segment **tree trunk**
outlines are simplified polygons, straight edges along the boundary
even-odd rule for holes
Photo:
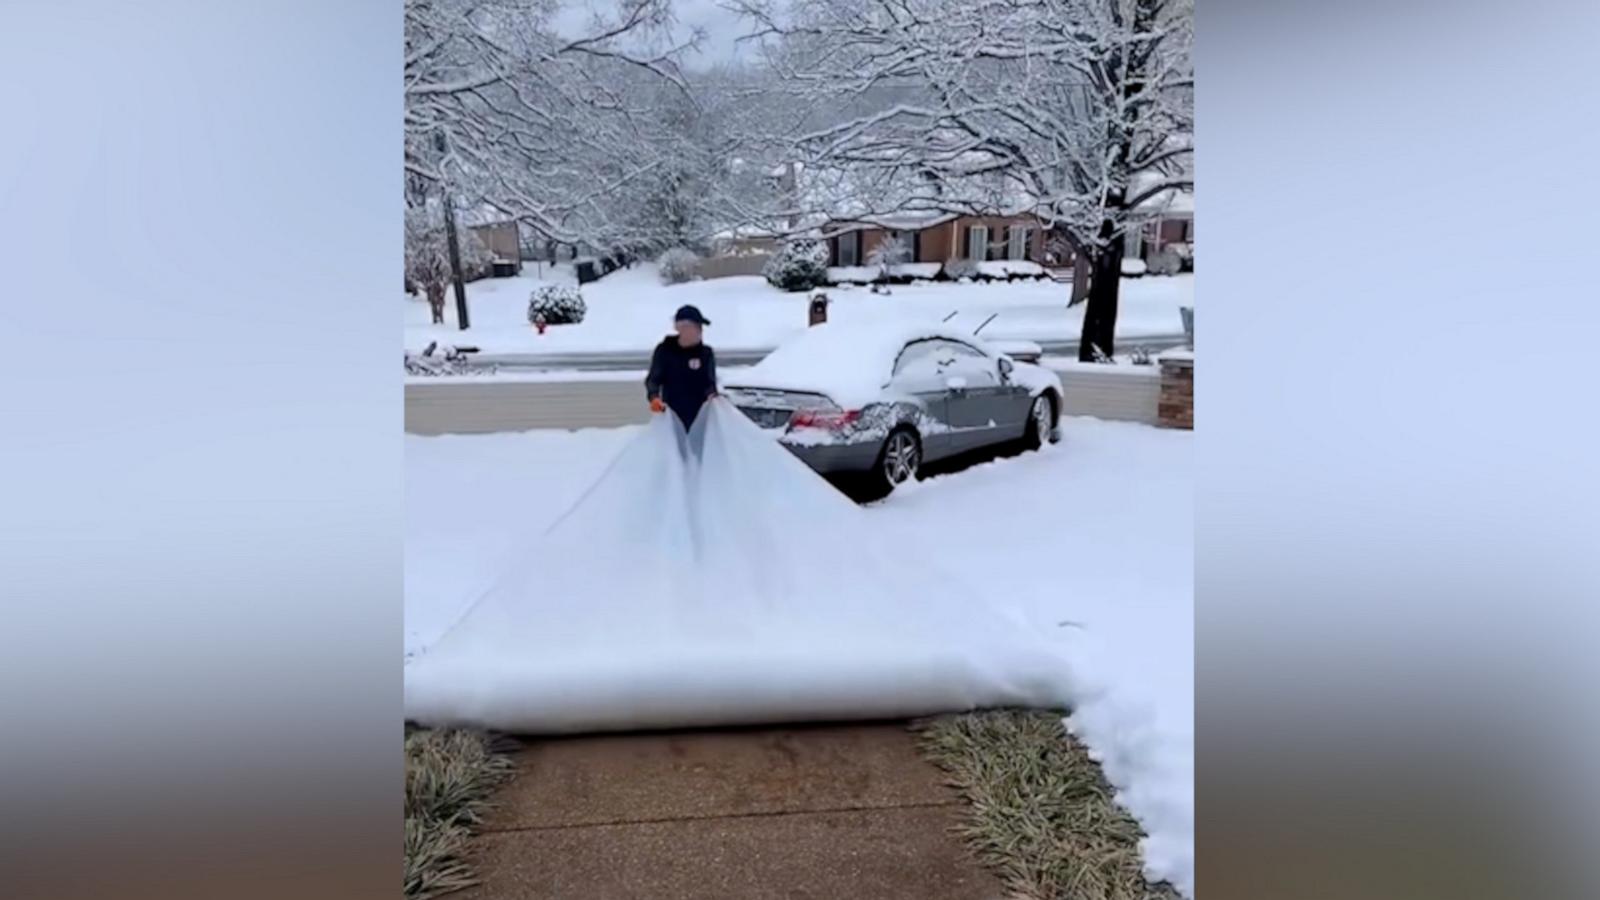
[[[1086,306],[1080,343],[1079,360],[1085,362],[1094,362],[1096,346],[1107,357],[1114,356],[1114,340],[1124,246],[1122,240],[1112,240],[1092,256],[1093,273]]]
[[[1073,276],[1072,295],[1069,303],[1069,307],[1076,305],[1087,299],[1090,287],[1090,259],[1076,248],[1073,249]]]

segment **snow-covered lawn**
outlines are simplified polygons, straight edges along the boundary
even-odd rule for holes
[[[673,312],[683,304],[696,304],[712,321],[706,341],[719,348],[771,348],[806,327],[808,294],[780,292],[755,275],[662,286],[653,264],[639,264],[582,287],[588,315],[582,324],[552,327],[540,337],[526,321],[527,300],[541,270],[529,262],[520,277],[482,280],[467,285],[469,313],[473,326],[464,333],[456,328],[453,295],[447,295],[446,325],[431,325],[426,301],[405,297],[406,349],[419,350],[430,342],[474,345],[486,352],[566,352],[647,350],[670,331]],[[865,287],[826,288],[831,299],[830,320],[844,322],[895,319],[938,321],[955,311],[974,326],[992,313],[1000,314],[982,333],[988,338],[1077,339],[1081,332],[1082,306],[1066,309],[1070,286],[1047,280],[991,283],[935,283],[892,286],[890,295],[873,294]],[[1193,275],[1124,279],[1119,306],[1118,338],[1182,333],[1178,307],[1194,305]],[[572,283],[571,269],[543,266],[544,280]]]
[[[1097,754],[1124,804],[1145,824],[1147,867],[1153,877],[1168,878],[1193,895],[1193,772],[1192,433],[1088,419],[1066,419],[1061,443],[1036,453],[989,463],[906,487],[864,513],[893,546],[906,548],[911,560],[934,559],[1020,608],[1036,628],[1064,637],[1076,708],[1067,723]],[[465,600],[584,493],[638,428],[468,436],[407,437],[406,651],[428,645],[457,617]]]

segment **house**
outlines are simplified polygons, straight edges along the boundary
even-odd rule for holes
[[[943,213],[939,214],[900,214],[877,217],[864,221],[832,221],[824,228],[830,251],[830,265],[840,267],[867,265],[874,250],[887,241],[901,242],[907,249],[906,262],[943,263],[956,259],[987,260],[1024,260],[1043,263],[1045,259],[1045,230],[1037,218],[1030,214],[1003,216],[971,216]]]
[[[1192,190],[1171,190],[1155,197],[1141,205],[1141,211],[1149,211],[1152,215],[1140,228],[1128,230],[1125,236],[1124,259],[1141,259],[1148,263],[1170,250],[1185,261],[1185,268],[1191,267],[1194,236],[1194,196]]]

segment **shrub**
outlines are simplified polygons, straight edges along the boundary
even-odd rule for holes
[[[1148,268],[1146,262],[1142,259],[1124,259],[1121,264],[1122,274],[1128,277],[1136,277],[1143,276],[1146,272]]]
[[[541,315],[546,325],[576,324],[582,322],[586,313],[586,305],[578,288],[569,285],[551,284],[541,284],[531,292],[528,310],[528,321],[533,325]]]
[[[957,258],[945,262],[942,271],[943,275],[949,280],[958,281],[964,278],[969,279],[975,278],[979,272],[976,261],[963,258]]]
[[[674,247],[661,254],[657,261],[659,277],[662,283],[670,285],[684,283],[693,279],[697,274],[699,257],[692,251],[683,247]]]
[[[786,241],[764,266],[763,275],[772,285],[786,291],[797,291],[808,290],[825,285],[827,281],[828,248],[824,242],[808,239]]]
[[[1179,254],[1166,249],[1154,255],[1148,264],[1148,273],[1152,275],[1177,275],[1181,270],[1183,261]]]

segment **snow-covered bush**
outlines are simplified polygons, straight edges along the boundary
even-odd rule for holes
[[[1128,277],[1138,277],[1143,276],[1146,272],[1148,267],[1144,260],[1140,259],[1124,259],[1121,264],[1122,274]]]
[[[541,316],[545,325],[576,324],[582,322],[586,313],[586,305],[578,288],[570,285],[550,284],[541,284],[531,292],[528,310],[528,321],[535,325]]]
[[[432,342],[419,353],[405,352],[405,370],[408,375],[442,376],[493,373],[499,368],[493,364],[481,365],[470,362],[470,352],[448,345],[440,347],[437,342]]]
[[[763,275],[772,285],[786,291],[809,290],[827,284],[827,266],[829,255],[827,244],[810,238],[786,241],[764,266]]]
[[[670,285],[685,283],[697,277],[699,257],[692,251],[683,247],[674,247],[661,254],[657,261],[658,273],[662,283]]]
[[[886,279],[890,276],[892,268],[910,261],[911,249],[904,241],[886,239],[879,242],[866,256],[869,266],[878,270],[880,280]]]
[[[1176,253],[1164,248],[1161,252],[1157,253],[1148,262],[1148,273],[1152,275],[1176,275],[1182,270],[1182,258]]]
[[[971,279],[978,275],[978,266],[976,261],[964,258],[957,258],[945,262],[942,271],[945,278],[954,281],[958,281],[964,278]]]
[[[1142,365],[1146,366],[1155,364],[1151,349],[1144,345],[1139,345],[1134,347],[1130,353],[1130,362],[1135,365]]]

